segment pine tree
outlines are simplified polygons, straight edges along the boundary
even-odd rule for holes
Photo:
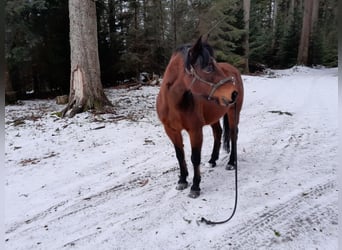
[[[243,11],[242,7],[239,3],[239,1],[233,0],[215,0],[212,4],[207,6],[208,8],[202,16],[202,22],[207,24],[202,26],[202,34],[210,33],[209,41],[215,50],[217,60],[231,63],[243,69],[245,64],[243,56],[244,52],[243,43],[245,31],[244,28]],[[214,15],[215,19],[211,19]]]
[[[250,42],[250,61],[266,64],[268,66],[272,66],[272,50],[273,34],[272,21],[271,14],[269,10],[271,10],[270,1],[257,1],[259,2],[253,1],[251,3],[250,26],[249,40]]]
[[[276,57],[278,67],[285,68],[291,67],[295,65],[297,62],[298,49],[300,36],[300,20],[301,20],[300,16],[301,16],[298,9],[295,9],[293,15],[291,19],[291,23],[285,26],[284,27],[283,34],[279,42],[279,50],[277,54],[275,55]]]
[[[6,58],[9,74],[13,83],[13,88],[18,94],[18,98],[26,98],[26,91],[33,91],[35,97],[41,97],[49,92],[56,94],[66,93],[68,91],[70,70],[68,66],[70,62],[69,40],[67,31],[69,25],[67,0],[53,0],[49,1],[43,0],[22,1],[16,0],[8,0],[5,5],[6,11],[6,23],[5,42]]]
[[[312,35],[310,40],[309,57],[309,64],[316,65],[324,65],[330,67],[337,67],[338,63],[338,51],[337,18],[338,14],[336,6],[337,6],[337,0],[328,0],[326,1],[320,1],[319,11],[318,16],[317,22],[314,27]]]

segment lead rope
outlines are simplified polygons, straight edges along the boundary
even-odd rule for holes
[[[237,149],[236,145],[237,137],[237,106],[236,101],[234,105],[235,117],[235,134],[236,135],[235,142],[235,149],[234,156],[236,161],[235,164],[235,202],[233,211],[229,218],[225,220],[221,221],[215,221],[207,220],[206,218],[202,217],[200,221],[200,222],[205,223],[208,225],[213,225],[222,224],[227,222],[231,220],[235,213],[236,212],[238,195],[238,181],[237,170],[238,166],[237,161]]]

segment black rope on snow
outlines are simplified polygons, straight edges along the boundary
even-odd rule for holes
[[[234,105],[235,113],[235,136],[236,134],[235,143],[235,149],[234,156],[236,161],[235,164],[235,199],[234,208],[232,213],[229,218],[225,219],[227,220],[217,221],[212,221],[207,219],[203,217],[201,218],[200,222],[205,223],[208,225],[212,225],[223,224],[231,220],[235,214],[237,206],[238,192],[238,179],[237,170],[238,166],[237,161],[237,138],[237,106],[236,101]]]

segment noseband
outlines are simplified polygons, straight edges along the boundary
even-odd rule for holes
[[[232,83],[235,85],[235,78],[233,77],[227,77],[223,79],[216,83],[210,82],[205,80],[199,76],[192,65],[191,66],[190,72],[187,68],[186,71],[189,75],[193,77],[190,87],[190,89],[196,80],[197,80],[210,86],[211,88],[211,90],[207,98],[208,101],[212,100],[212,97],[215,91],[220,87],[225,84]]]

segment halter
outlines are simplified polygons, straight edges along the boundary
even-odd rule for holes
[[[216,83],[210,82],[205,80],[199,76],[192,65],[190,71],[186,69],[186,72],[193,77],[193,79],[190,86],[191,89],[193,85],[196,80],[197,80],[210,86],[211,88],[211,90],[208,97],[207,96],[207,100],[212,100],[212,97],[215,91],[220,87],[225,84],[232,83],[235,85],[235,78],[233,77],[227,77],[223,79]]]

